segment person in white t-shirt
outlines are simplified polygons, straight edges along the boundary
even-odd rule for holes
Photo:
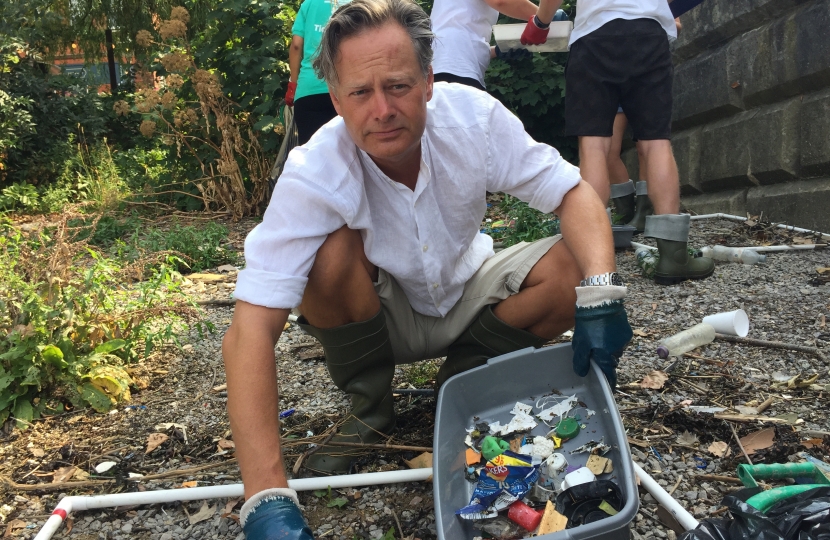
[[[704,279],[714,272],[714,262],[709,258],[691,256],[688,252],[690,216],[679,214],[679,177],[671,146],[672,87],[673,71],[669,41],[676,39],[677,31],[668,0],[579,0],[571,40],[566,73],[565,117],[567,134],[579,137],[580,170],[583,178],[593,186],[605,204],[609,198],[608,156],[611,145],[614,120],[619,106],[623,108],[644,164],[640,172],[649,182],[637,187],[637,195],[647,195],[653,205],[655,215],[645,217],[645,236],[657,239],[660,259],[655,269],[655,282],[662,284],[673,284],[689,279]]]
[[[322,342],[332,383],[351,396],[351,411],[338,432],[304,462],[317,472],[347,473],[361,450],[340,443],[373,443],[391,434],[396,422],[391,384],[397,364],[447,356],[437,375],[436,385],[497,355],[544,343],[573,326],[573,365],[554,364],[531,376],[555,381],[558,374],[571,369],[584,377],[593,361],[614,387],[617,363],[632,335],[623,304],[626,291],[615,271],[612,234],[599,196],[553,148],[530,139],[518,118],[488,94],[462,85],[433,82],[430,20],[414,0],[354,0],[334,13],[325,30],[314,68],[327,82],[338,116],[291,152],[261,224],[250,233],[245,242],[246,267],[237,275],[235,315],[223,342],[228,391],[228,412],[247,499],[239,515],[247,540],[311,540],[311,534],[297,506],[296,492],[289,490],[280,446],[278,381],[273,350],[292,308],[300,308],[299,325]],[[490,237],[479,232],[489,191],[510,193],[539,210],[559,214],[562,234],[530,243],[521,243],[494,254]]]
[[[524,44],[540,44],[544,42],[550,20],[567,20],[564,12],[558,9],[563,0],[541,0],[538,7],[528,0],[435,0],[430,16],[435,34],[433,68],[436,82],[459,83],[485,90],[484,75],[491,59],[502,52],[490,45],[492,27],[497,22],[499,13],[518,19],[528,21],[522,40]]]

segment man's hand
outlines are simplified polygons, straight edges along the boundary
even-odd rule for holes
[[[287,90],[285,97],[285,101],[287,105],[293,107],[294,105],[294,98],[296,90],[297,83],[289,80]]]
[[[597,364],[605,375],[612,389],[616,387],[616,367],[625,347],[634,335],[628,321],[623,302],[627,288],[616,286],[589,286],[587,287],[577,287],[577,304],[575,318],[575,327],[572,341],[574,370],[577,375],[584,376],[588,375],[591,359]]]
[[[240,516],[240,521],[247,540],[269,540],[278,538],[282,540],[313,540],[313,536],[300,511],[296,493],[293,489],[283,488],[265,490],[248,499],[241,509]]]
[[[545,43],[548,35],[549,25],[550,24],[542,26],[541,22],[536,15],[530,18],[521,36],[520,40],[523,45],[539,45]]]

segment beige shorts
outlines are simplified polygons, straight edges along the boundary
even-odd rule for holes
[[[424,315],[413,310],[404,292],[392,276],[380,269],[375,289],[380,298],[394,352],[396,365],[445,356],[447,348],[465,331],[485,306],[497,303],[519,292],[521,285],[532,268],[562,236],[557,235],[530,243],[523,242],[505,249],[486,261],[465,285],[463,294],[456,304],[443,318]]]

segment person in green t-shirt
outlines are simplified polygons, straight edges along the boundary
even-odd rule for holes
[[[333,12],[341,5],[346,4],[350,0],[303,0],[292,28],[293,37],[289,51],[290,78],[285,100],[288,105],[294,107],[295,120],[298,130],[298,144],[305,144],[317,130],[337,115],[330,98],[327,84],[317,77],[312,66],[314,55],[320,43],[323,31]]]

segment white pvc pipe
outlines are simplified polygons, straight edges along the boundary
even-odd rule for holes
[[[761,253],[766,252],[782,252],[787,251],[810,250],[816,249],[817,247],[822,248],[827,247],[823,244],[819,245],[813,244],[808,245],[790,245],[768,246],[749,246],[729,247],[732,249],[746,249]],[[635,250],[641,248],[645,248],[656,251],[659,248],[635,242],[631,242],[631,246],[633,246]]]
[[[664,507],[673,515],[686,531],[695,529],[699,526],[699,522],[675,499],[647,473],[635,462],[632,462],[635,472],[640,480],[641,485]]]
[[[715,214],[710,214],[691,216],[691,220],[715,219],[719,218],[740,221],[745,221],[749,218],[734,215],[719,213],[713,213]],[[781,224],[776,224],[777,227],[796,232],[814,234],[819,234],[824,238],[830,238],[830,234],[812,230]]]
[[[150,491],[90,496],[67,496],[61,500],[34,540],[46,540],[51,538],[71,512],[111,507],[141,505],[222,498],[232,498],[244,496],[243,484]],[[432,468],[419,468],[417,469],[299,479],[288,480],[289,487],[298,491],[305,491],[331,488],[336,489],[349,487],[423,481],[432,476]]]

